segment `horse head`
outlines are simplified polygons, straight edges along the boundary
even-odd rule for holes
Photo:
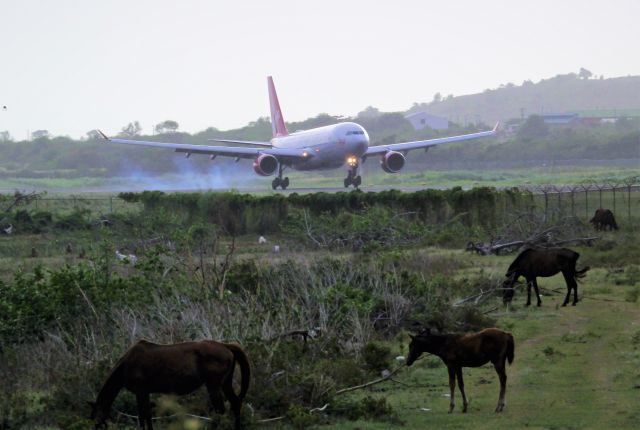
[[[109,417],[109,413],[103,410],[105,409],[99,406],[96,402],[88,401],[88,403],[91,408],[91,412],[90,419],[95,422],[94,429],[98,430],[99,429],[107,429],[107,420]]]
[[[514,285],[516,281],[517,277],[515,273],[508,272],[505,276],[507,277],[502,284],[503,298],[503,303],[505,304],[509,303],[513,299],[514,293]]]
[[[426,327],[421,332],[416,335],[410,335],[411,341],[409,347],[409,354],[406,362],[407,366],[411,366],[420,356],[423,352],[428,351],[429,347],[434,336],[439,333],[437,329]]]

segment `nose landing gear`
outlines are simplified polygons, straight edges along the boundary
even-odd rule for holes
[[[347,178],[344,179],[344,187],[347,188],[351,185],[355,186],[354,187],[354,188],[358,188],[361,184],[362,180],[360,175],[357,175],[357,170],[358,166],[356,165],[352,167],[351,168],[348,172]]]
[[[282,178],[284,167],[282,164],[279,164],[278,172],[278,176],[272,180],[272,189],[275,190],[279,187],[280,187],[284,190],[289,186],[290,182],[288,177]]]

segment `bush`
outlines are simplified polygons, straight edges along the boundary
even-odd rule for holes
[[[54,227],[63,230],[71,230],[86,229],[91,226],[88,218],[91,212],[87,209],[76,209],[68,214],[59,215],[58,219],[54,222]]]
[[[382,421],[398,425],[403,423],[400,419],[397,413],[387,401],[385,397],[377,398],[371,396],[367,396],[359,400],[354,400],[338,398],[330,407],[330,411],[339,416],[342,416],[350,420],[358,420],[358,419]]]
[[[391,357],[391,349],[376,342],[368,342],[361,351],[363,361],[367,369],[376,372],[381,372],[382,370],[389,369]]]

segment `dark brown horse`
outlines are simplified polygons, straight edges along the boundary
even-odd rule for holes
[[[580,254],[567,248],[554,248],[552,249],[529,249],[522,251],[510,265],[505,275],[507,278],[503,284],[503,300],[506,304],[512,300],[514,293],[514,285],[520,276],[526,277],[527,285],[527,306],[531,305],[531,287],[534,287],[537,299],[537,305],[541,307],[541,302],[536,277],[550,277],[562,271],[567,287],[567,293],[562,306],[567,306],[572,288],[574,292],[574,299],[572,305],[577,305],[577,283],[576,279],[584,277],[589,268],[588,266],[577,272],[576,264]]]
[[[500,391],[498,403],[495,412],[501,412],[505,405],[506,383],[507,379],[506,370],[506,360],[511,364],[514,359],[514,338],[510,333],[494,328],[487,328],[477,333],[463,334],[438,334],[427,329],[415,336],[411,336],[407,365],[410,366],[424,351],[439,356],[447,367],[449,375],[450,395],[450,401],[449,414],[453,411],[455,405],[454,394],[456,376],[463,401],[463,412],[467,412],[468,403],[465,393],[462,372],[462,367],[479,367],[491,361],[500,379]]]
[[[235,417],[235,428],[239,430],[241,405],[249,387],[250,375],[250,366],[247,355],[238,345],[221,343],[209,340],[168,345],[161,345],[142,340],[131,347],[112,369],[93,406],[91,418],[96,421],[96,428],[106,427],[106,422],[113,402],[121,389],[125,388],[136,395],[138,412],[139,427],[152,429],[152,415],[149,397],[151,393],[171,393],[181,395],[191,393],[202,385],[206,386],[213,407],[217,413],[224,413],[225,409],[222,392],[228,400]],[[241,367],[241,388],[239,396],[233,390],[233,375],[236,363]]]
[[[593,225],[596,230],[614,230],[612,229],[618,230],[618,226],[615,220],[614,214],[611,210],[607,209],[600,208],[595,211],[594,216],[588,221],[593,224]]]

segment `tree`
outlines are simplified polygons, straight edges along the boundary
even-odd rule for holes
[[[433,98],[433,102],[438,102],[442,101],[442,96],[440,92],[438,92],[434,94]]]
[[[166,120],[156,125],[155,128],[156,133],[175,132],[179,127],[179,126],[178,122],[171,120]]]
[[[9,131],[4,131],[0,132],[0,142],[8,142],[12,141],[11,135],[10,135]]]
[[[32,140],[44,138],[47,139],[49,138],[50,134],[48,131],[49,130],[37,130],[31,133]]]
[[[542,117],[538,115],[531,115],[519,129],[518,132],[518,137],[524,141],[528,141],[533,139],[545,137],[549,132],[548,125],[544,121]]]
[[[580,69],[578,76],[582,79],[586,79],[584,80],[591,78],[593,75],[594,74],[590,71],[584,68],[580,68]]]
[[[378,117],[380,114],[380,110],[372,106],[368,106],[366,109],[358,113],[357,116],[360,118],[373,118]]]
[[[94,129],[89,131],[86,134],[88,140],[97,140],[101,138],[102,137],[98,130]]]
[[[142,129],[138,121],[134,121],[136,122],[130,123],[127,126],[123,127],[120,133],[120,136],[126,137],[130,137],[138,135]]]

